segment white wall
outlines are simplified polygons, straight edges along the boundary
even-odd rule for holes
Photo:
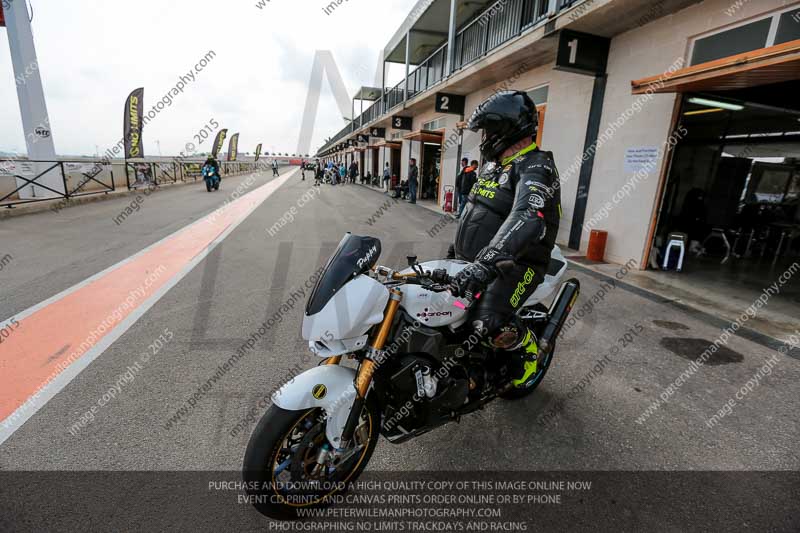
[[[733,15],[729,15],[732,0],[708,0],[620,35],[612,39],[608,69],[608,77],[600,134],[633,104],[637,97],[631,94],[631,80],[662,74],[680,57],[686,60],[684,66],[688,66],[687,47],[692,37],[792,3],[778,0],[752,0],[742,5]],[[587,221],[632,177],[624,169],[625,149],[631,147],[658,147],[662,149],[668,138],[676,94],[656,95],[618,129],[611,140],[599,149],[596,156],[586,214]],[[632,258],[639,261],[644,254],[652,216],[657,204],[657,193],[662,160],[655,170],[639,183],[630,197],[615,205],[607,218],[595,228],[609,231],[609,239],[606,251],[607,260],[621,264]],[[582,241],[582,251],[588,246],[588,231],[584,230]]]

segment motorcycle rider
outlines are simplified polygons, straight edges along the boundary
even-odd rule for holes
[[[221,182],[221,176],[219,162],[215,159],[213,155],[209,155],[203,167],[205,168],[208,167],[212,168],[215,173],[219,178]]]
[[[500,91],[479,105],[468,122],[467,129],[483,132],[481,152],[486,162],[467,200],[467,205],[460,220],[453,249],[456,258],[472,262],[457,277],[452,286],[453,293],[459,296],[482,293],[471,312],[472,326],[487,335],[486,340],[493,348],[513,351],[512,378],[513,385],[520,388],[537,373],[538,341],[533,333],[515,314],[542,282],[547,271],[558,230],[560,215],[560,182],[552,153],[540,150],[535,142],[538,128],[538,115],[534,103],[526,93],[518,91]]]

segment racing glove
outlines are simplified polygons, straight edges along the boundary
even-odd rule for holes
[[[453,295],[459,297],[470,297],[485,290],[496,278],[500,276],[507,266],[513,266],[513,258],[502,253],[495,248],[486,247],[479,253],[474,262],[470,264],[457,274],[453,280],[450,288]]]

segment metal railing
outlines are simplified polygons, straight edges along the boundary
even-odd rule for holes
[[[384,96],[385,106],[385,112],[389,111],[395,107],[403,103],[404,99],[404,86],[405,82],[404,80],[392,88],[387,90]]]
[[[372,104],[359,118],[359,127],[363,126],[376,119],[382,115],[382,103],[380,99]]]
[[[549,0],[500,0],[491,6],[456,34],[455,45],[454,71],[464,67],[487,54],[502,44],[518,36],[524,31],[545,19],[548,12]]]
[[[558,5],[557,7],[559,11],[570,7],[580,2],[582,0],[558,0]]]
[[[126,185],[129,190],[144,186],[159,186],[169,183],[176,183],[182,180],[181,167],[178,163],[160,162],[156,163],[152,162],[132,162],[126,161],[125,165]]]
[[[423,92],[444,79],[446,66],[448,46],[446,43],[438,49],[419,65],[413,72],[409,74],[409,97]]]
[[[73,198],[92,195],[106,194],[117,191],[113,169],[114,164],[124,167],[125,181],[119,185],[130,190],[146,187],[200,180],[203,161],[179,161],[141,162],[97,160],[71,161],[41,161],[22,159],[0,160],[0,207],[11,208],[17,205],[46,201],[59,200],[66,202]],[[264,166],[263,162],[220,162],[222,176],[233,176],[253,172]]]
[[[192,180],[196,181],[202,177],[202,162],[133,162],[127,161],[125,165],[126,183],[129,190],[145,186],[159,186]],[[252,162],[234,162],[222,161],[220,165],[220,173],[223,177],[228,176],[234,176],[255,171],[259,164]]]
[[[115,192],[114,176],[111,163],[88,161],[56,161],[16,160],[0,160],[0,178],[11,179],[14,188],[0,198],[0,207],[12,208],[17,205],[57,199],[66,200],[77,197]],[[59,180],[63,189],[54,188],[52,182],[54,178]],[[44,196],[36,196],[37,187],[44,190]],[[94,190],[89,190],[89,186],[94,186]],[[43,182],[50,182],[49,186]],[[18,186],[19,181],[24,182]]]
[[[426,91],[457,71],[487,55],[503,44],[519,36],[531,27],[544,22],[549,12],[550,0],[498,0],[479,14],[456,33],[454,44],[454,58],[451,72],[447,72],[448,43],[446,43],[436,50],[408,75],[408,99]],[[385,88],[383,97],[330,140],[320,151],[328,150],[357,129],[381,117],[406,101],[406,78],[392,88]],[[571,7],[582,0],[557,0],[556,9],[560,11]]]

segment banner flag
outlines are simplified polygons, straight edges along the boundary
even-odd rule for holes
[[[216,160],[224,144],[225,139],[227,135],[227,129],[221,129],[218,133],[215,139],[212,151],[212,157]]]
[[[255,156],[255,162],[258,162],[259,159],[261,154],[262,148],[262,144],[258,144],[256,149]]]
[[[235,133],[230,139],[228,153],[228,161],[236,161],[238,153],[238,145],[239,133]]]
[[[126,101],[124,113],[124,129],[123,136],[125,148],[125,159],[144,158],[144,153],[142,144],[143,114],[143,88],[138,88],[131,92]]]

